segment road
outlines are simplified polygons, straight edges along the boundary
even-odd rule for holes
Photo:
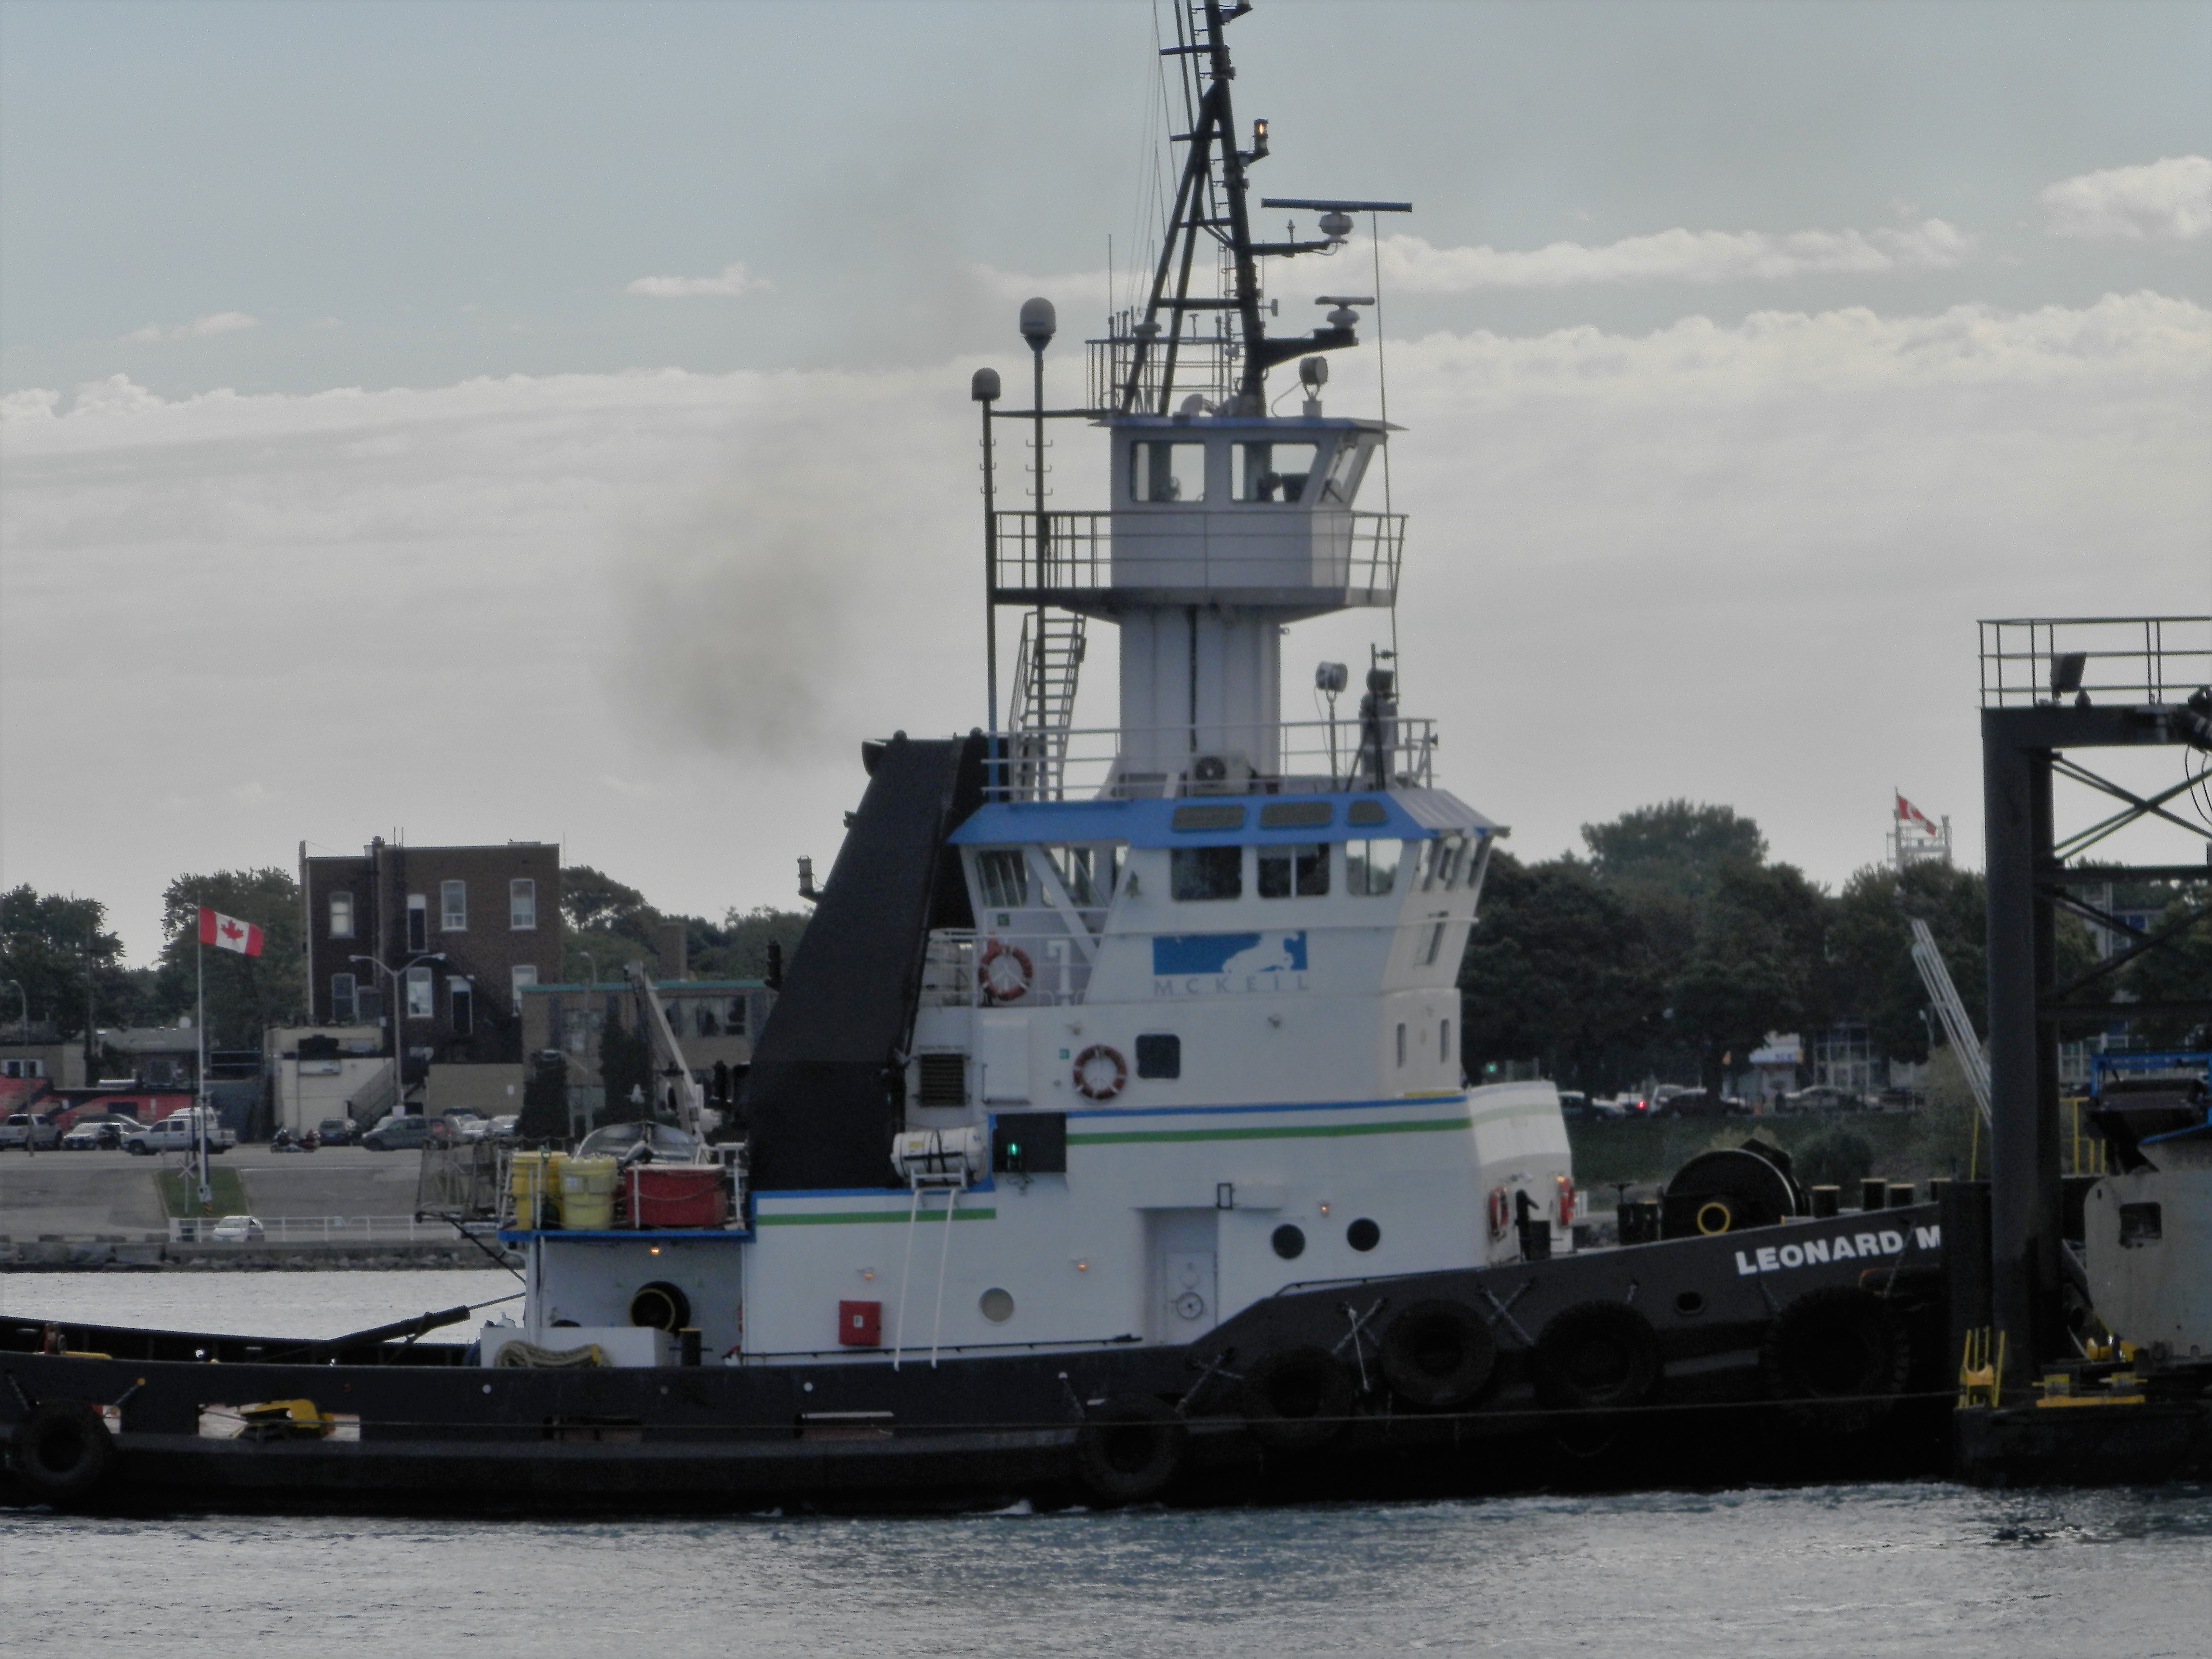
[[[0,1236],[24,1241],[45,1235],[122,1234],[135,1237],[166,1234],[166,1218],[154,1185],[154,1171],[185,1162],[178,1154],[142,1158],[118,1151],[42,1152],[33,1155],[0,1152]],[[378,1153],[358,1148],[325,1148],[313,1153],[274,1154],[264,1146],[249,1146],[218,1156],[217,1164],[241,1174],[250,1210],[261,1218],[410,1215],[414,1207],[420,1158],[413,1152]]]

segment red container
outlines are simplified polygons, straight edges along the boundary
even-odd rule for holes
[[[839,1305],[839,1342],[841,1346],[873,1347],[880,1346],[881,1303],[873,1301],[840,1301]]]
[[[642,1227],[721,1227],[727,1217],[727,1193],[723,1170],[713,1166],[641,1164],[632,1166],[624,1175],[623,1189],[629,1201],[630,1224]]]

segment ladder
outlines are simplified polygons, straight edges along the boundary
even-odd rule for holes
[[[1991,1127],[1990,1082],[1989,1063],[1926,921],[1915,918],[1909,920],[1913,939],[1911,955],[1964,1074],[1984,1127]]]
[[[1041,606],[1024,616],[1014,673],[1009,717],[1015,799],[1055,799],[1061,798],[1066,757],[1080,669],[1085,650],[1085,617]]]

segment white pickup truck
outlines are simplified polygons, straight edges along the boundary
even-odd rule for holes
[[[128,1133],[123,1141],[124,1149],[134,1155],[145,1156],[164,1152],[194,1152],[199,1145],[198,1113],[191,1109],[173,1114],[148,1127]],[[236,1146],[236,1134],[210,1115],[207,1131],[207,1144],[210,1152],[225,1152]]]

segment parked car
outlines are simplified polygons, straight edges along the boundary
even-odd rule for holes
[[[626,1155],[642,1143],[649,1146],[652,1158],[690,1160],[699,1144],[696,1138],[668,1124],[633,1122],[605,1126],[586,1135],[577,1148],[575,1156]]]
[[[63,1136],[60,1145],[65,1150],[106,1150],[120,1148],[129,1130],[141,1127],[133,1122],[128,1124],[111,1119],[96,1119],[79,1122]]]
[[[50,1116],[30,1113],[15,1113],[9,1115],[0,1125],[0,1149],[19,1147],[31,1152],[58,1148],[63,1138],[61,1130]]]
[[[499,1142],[514,1139],[519,1122],[519,1114],[500,1115],[489,1121],[488,1137]]]
[[[316,1127],[316,1133],[322,1145],[327,1146],[351,1145],[356,1138],[356,1127],[349,1117],[325,1117]]]
[[[1648,1097],[1639,1093],[1622,1093],[1607,1101],[1593,1103],[1604,1115],[1618,1118],[1644,1118],[1650,1114],[1650,1102]]]
[[[228,1215],[217,1220],[211,1230],[210,1237],[215,1242],[246,1243],[260,1240],[265,1237],[265,1227],[255,1218],[249,1215]]]
[[[1559,1091],[1558,1097],[1562,1116],[1568,1121],[1588,1121],[1595,1115],[1588,1096],[1585,1092],[1571,1091]]]
[[[367,1149],[380,1152],[416,1150],[433,1144],[443,1146],[450,1143],[454,1137],[445,1119],[432,1119],[412,1115],[395,1115],[387,1118],[362,1137],[360,1143]]]
[[[1724,1098],[1717,1099],[1707,1089],[1676,1089],[1656,1102],[1653,1109],[1653,1115],[1683,1118],[1724,1115],[1729,1109],[1729,1103]]]
[[[177,1112],[147,1127],[126,1132],[123,1143],[125,1151],[143,1157],[163,1152],[196,1152],[200,1145],[199,1115],[196,1109]],[[225,1152],[236,1146],[236,1134],[210,1117],[208,1121],[205,1140],[210,1153]]]
[[[1866,1103],[1859,1095],[1832,1085],[1815,1085],[1801,1091],[1783,1096],[1780,1103],[1783,1109],[1788,1111],[1847,1111],[1865,1109]]]

